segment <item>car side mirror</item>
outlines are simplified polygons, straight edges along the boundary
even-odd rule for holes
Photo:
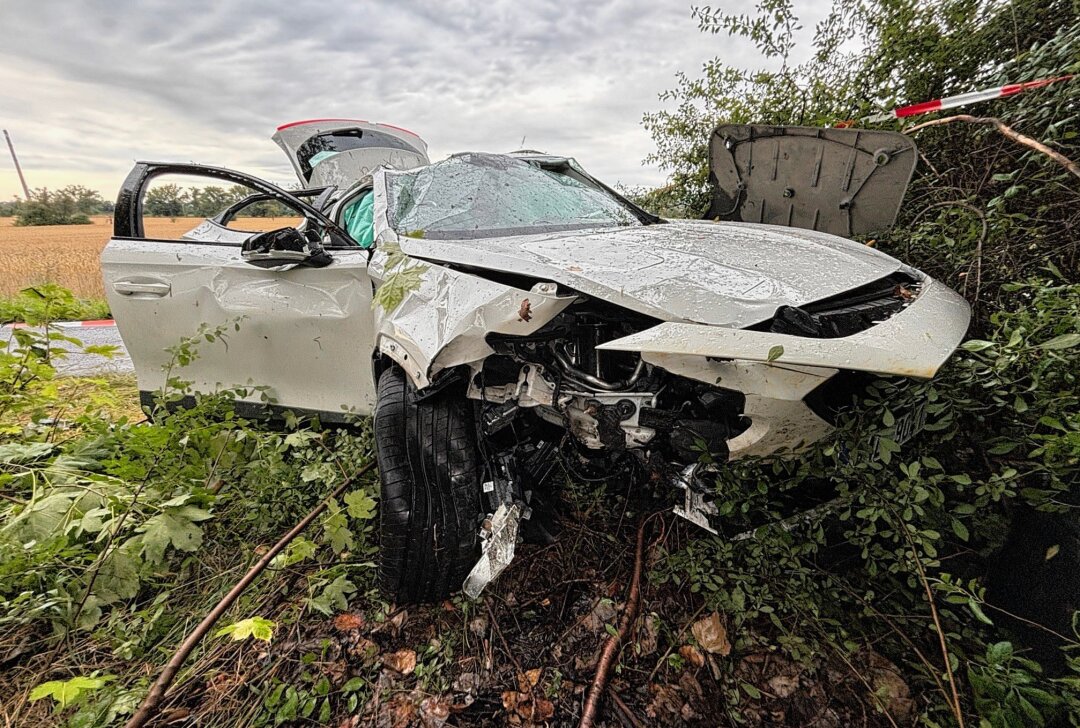
[[[241,257],[250,264],[264,268],[277,268],[285,266],[284,270],[300,265],[307,267],[324,267],[332,262],[332,257],[317,243],[313,243],[299,230],[293,227],[286,227],[253,235],[243,243]]]

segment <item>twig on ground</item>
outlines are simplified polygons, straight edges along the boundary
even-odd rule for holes
[[[608,692],[613,702],[624,719],[625,722],[630,724],[634,728],[644,728],[644,724],[639,720],[614,689],[609,686]]]
[[[338,486],[273,546],[263,556],[217,604],[214,608],[187,637],[169,661],[139,708],[124,728],[140,728],[155,714],[166,693],[186,659],[219,619],[254,580],[284,548],[326,509],[329,502],[340,495],[356,480],[374,468],[377,463],[373,460]]]
[[[955,122],[961,122],[994,126],[998,132],[1013,141],[1037,151],[1055,161],[1076,177],[1080,179],[1080,165],[1046,145],[1034,139],[1016,131],[995,117],[978,117],[965,114],[961,114],[925,122],[904,130],[904,134],[911,134],[926,128],[943,125]]]
[[[640,586],[643,563],[645,535],[646,527],[652,516],[642,516],[637,532],[634,565],[626,605],[616,634],[608,637],[603,646],[594,678],[583,708],[579,728],[591,728],[598,712],[600,702],[621,647],[628,637],[640,607]]]

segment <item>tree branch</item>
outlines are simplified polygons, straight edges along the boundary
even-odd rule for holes
[[[377,462],[373,460],[338,486],[271,548],[263,556],[218,603],[213,609],[187,637],[169,661],[138,710],[126,724],[124,728],[140,728],[155,714],[164,696],[186,659],[218,620],[254,580],[284,548],[327,508],[329,502],[340,495],[356,480],[374,468]]]
[[[637,531],[634,565],[625,609],[620,620],[620,624],[616,635],[609,635],[603,646],[594,678],[584,705],[579,728],[589,728],[593,726],[602,696],[621,647],[628,637],[640,607],[640,584],[642,571],[646,525],[652,516],[643,516]]]
[[[904,134],[911,134],[926,128],[943,125],[955,122],[961,122],[994,126],[998,132],[1013,141],[1028,147],[1052,159],[1078,178],[1080,178],[1080,165],[1046,145],[1034,139],[1016,131],[995,117],[976,117],[971,115],[961,114],[925,122],[904,130]]]

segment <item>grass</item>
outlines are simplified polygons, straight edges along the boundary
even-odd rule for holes
[[[99,262],[101,252],[108,241],[112,230],[112,216],[92,216],[90,225],[15,227],[13,218],[0,218],[0,321],[23,321],[26,303],[18,300],[20,291],[47,283],[55,283],[71,291],[79,302],[78,307],[64,313],[63,317],[83,319],[106,318],[108,313]],[[202,218],[146,218],[145,223],[147,236],[165,239],[177,239],[197,225]],[[287,223],[283,218],[239,218],[234,222],[237,228],[253,230],[273,229]]]

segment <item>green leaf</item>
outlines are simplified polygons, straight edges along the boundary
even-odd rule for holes
[[[360,520],[369,520],[374,517],[376,503],[364,490],[358,490],[347,493],[344,498],[348,515],[352,518]]]
[[[1080,345],[1080,333],[1068,333],[1053,338],[1037,346],[1039,348],[1046,350],[1062,350],[1071,348]]]
[[[361,677],[353,677],[340,687],[340,692],[345,693],[354,692],[361,689],[367,682]]]
[[[962,345],[961,348],[970,352],[978,352],[989,348],[995,345],[994,342],[983,340],[969,340]]]
[[[106,605],[133,598],[138,594],[140,583],[138,568],[139,564],[138,560],[132,556],[127,548],[120,548],[112,551],[101,565],[94,583],[93,593],[101,605]]]
[[[982,609],[980,604],[972,599],[968,601],[968,607],[978,620],[988,625],[993,625],[992,621],[985,613]]]
[[[214,636],[230,636],[235,641],[241,641],[251,637],[257,640],[269,642],[272,638],[276,623],[270,620],[256,616],[239,621],[221,628],[216,632]]]
[[[162,563],[166,549],[170,544],[178,550],[188,552],[196,551],[202,545],[202,529],[195,523],[211,518],[212,514],[195,506],[185,505],[178,508],[170,508],[147,520],[143,527],[142,542],[144,556],[150,563]]]
[[[380,308],[389,313],[398,307],[409,293],[420,288],[423,276],[430,266],[417,264],[391,271],[373,295],[372,308]]]
[[[108,682],[116,678],[112,675],[103,675],[98,677],[78,676],[66,681],[48,681],[37,686],[30,692],[29,700],[35,701],[50,697],[55,701],[58,709],[62,710],[74,702],[85,692],[93,691],[102,687]]]
[[[315,554],[318,548],[318,545],[300,535],[289,544],[284,551],[276,556],[270,564],[276,568],[284,568],[300,562],[309,558]]]
[[[784,347],[781,345],[775,345],[770,348],[767,355],[767,362],[772,362],[780,358],[784,353]]]
[[[760,699],[762,695],[760,691],[754,686],[746,682],[742,682],[740,685],[744,692],[750,697],[755,700]]]
[[[324,614],[329,615],[336,611],[343,611],[348,609],[348,595],[357,591],[357,587],[346,577],[342,575],[326,586],[320,596],[308,601],[311,607]]]

